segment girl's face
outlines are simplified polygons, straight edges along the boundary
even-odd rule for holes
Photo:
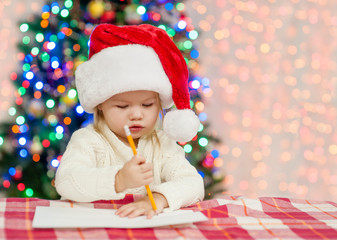
[[[124,130],[125,125],[129,126],[131,134],[137,145],[140,137],[149,133],[153,130],[159,115],[160,109],[159,97],[158,97],[156,92],[141,90],[139,91],[133,91],[121,93],[113,96],[109,99],[99,105],[98,109],[102,111],[105,120],[108,126],[123,143],[128,143]]]

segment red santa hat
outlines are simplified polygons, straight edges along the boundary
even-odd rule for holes
[[[75,75],[75,80],[80,102],[83,108],[87,112],[92,113],[95,107],[114,95],[124,92],[140,90],[147,90],[159,93],[162,106],[165,109],[169,108],[175,103],[176,109],[169,111],[164,118],[164,130],[169,136],[177,141],[185,142],[191,140],[196,134],[200,125],[200,121],[190,107],[190,98],[188,90],[188,71],[186,63],[180,51],[164,30],[147,24],[132,26],[125,26],[121,27],[110,24],[101,24],[94,29],[90,37],[89,60],[78,66]]]

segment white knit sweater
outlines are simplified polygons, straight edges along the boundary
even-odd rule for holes
[[[56,188],[58,193],[65,199],[81,202],[89,202],[99,200],[115,200],[124,198],[126,194],[146,194],[145,187],[141,187],[132,189],[128,189],[120,193],[116,193],[115,188],[115,176],[125,163],[131,159],[133,155],[131,148],[119,140],[110,130],[106,124],[102,124],[100,127],[101,134],[94,130],[93,126],[91,125],[76,131],[72,136],[69,142],[56,173]],[[204,196],[204,189],[203,180],[194,167],[186,160],[184,150],[174,141],[167,137],[163,131],[158,130],[150,136],[140,138],[138,145],[137,152],[146,158],[146,162],[153,162],[153,167],[154,179],[150,186],[151,190],[162,194],[166,197],[171,211],[197,202],[202,200]],[[159,145],[156,139],[155,134],[157,134],[159,141]]]

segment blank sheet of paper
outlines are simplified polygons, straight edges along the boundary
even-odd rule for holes
[[[162,213],[155,216],[151,219],[146,219],[145,215],[134,218],[122,218],[115,214],[116,210],[110,209],[98,209],[81,207],[73,208],[37,206],[34,217],[32,227],[35,228],[148,228],[173,225],[184,224],[195,222],[205,221],[209,219],[200,212],[194,212],[191,210],[180,210],[169,213]]]

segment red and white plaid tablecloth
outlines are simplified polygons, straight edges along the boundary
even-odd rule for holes
[[[70,201],[48,200],[33,198],[0,198],[0,239],[69,239],[73,240],[80,239],[202,239],[337,239],[337,203],[328,201],[314,201],[282,198],[264,197],[257,199],[251,199],[242,197],[224,196],[220,198],[204,201],[187,208],[202,212],[210,219],[204,222],[196,223],[186,228],[175,228],[119,229],[32,229],[32,222],[36,206],[76,207],[85,205],[86,207],[115,209],[134,200],[134,196],[128,195],[125,199],[116,201],[99,201],[91,203],[75,203]]]

